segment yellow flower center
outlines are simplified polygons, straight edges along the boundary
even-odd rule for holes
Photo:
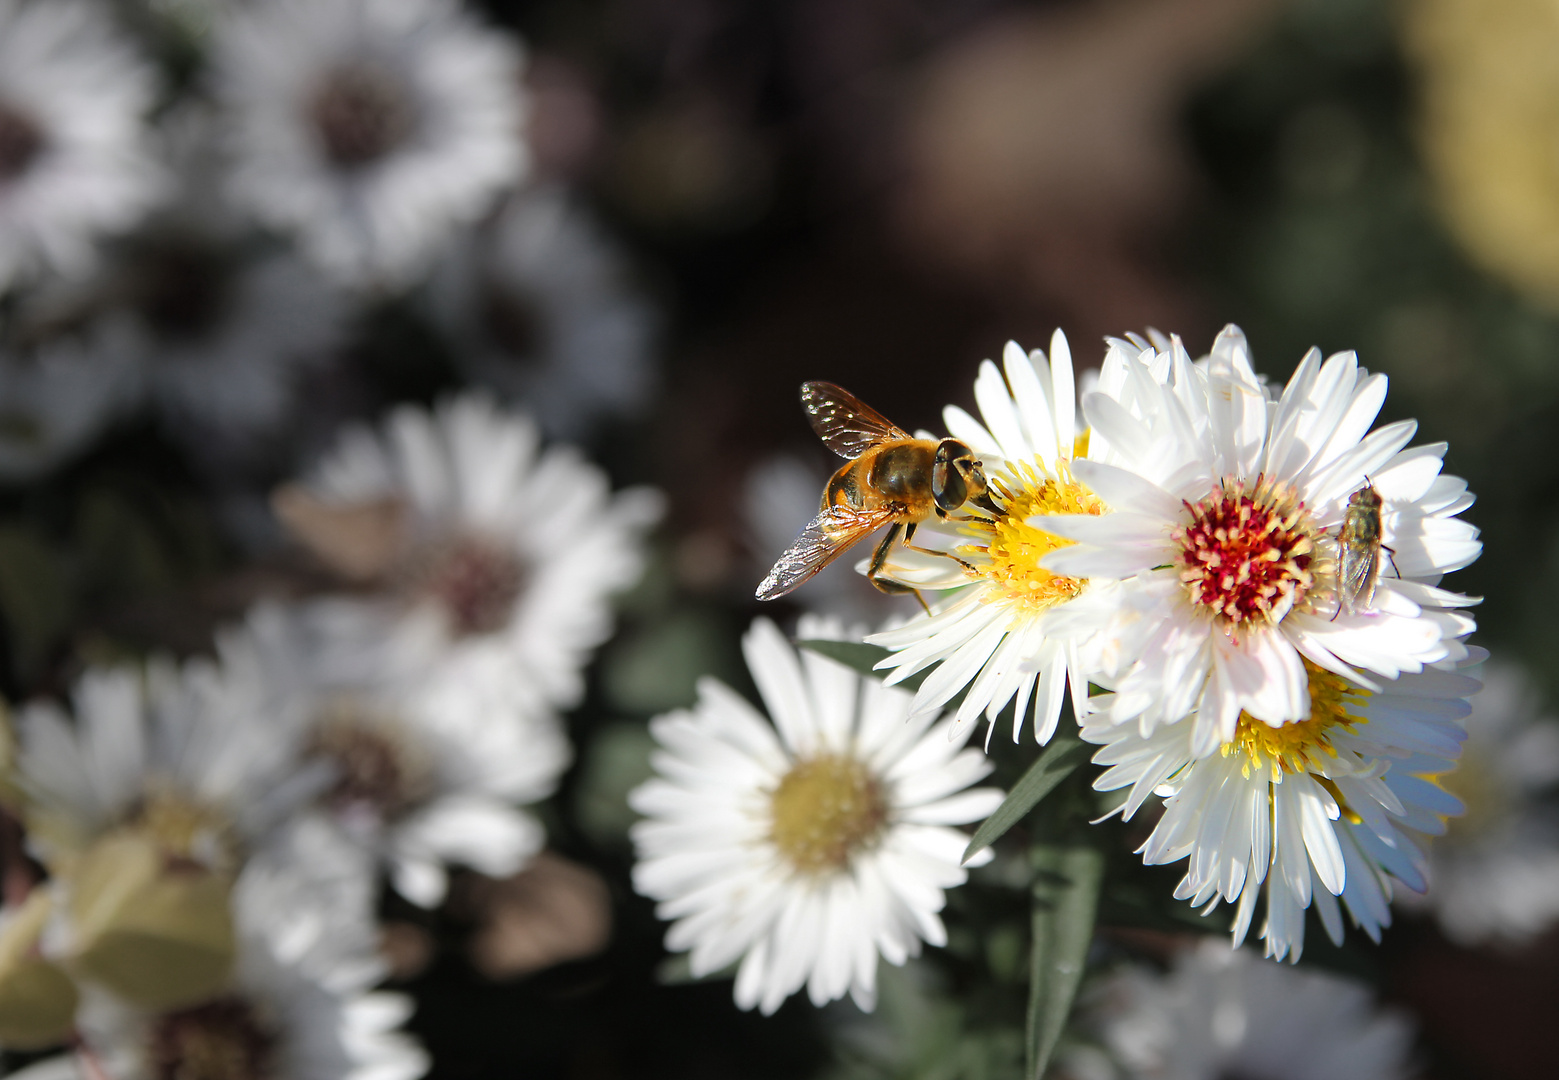
[[[1265,768],[1270,768],[1272,782],[1279,782],[1283,773],[1303,773],[1320,770],[1324,756],[1335,757],[1337,752],[1331,741],[1338,727],[1350,732],[1368,721],[1357,713],[1369,696],[1369,692],[1305,659],[1311,704],[1309,717],[1295,722],[1275,727],[1242,711],[1238,719],[1234,739],[1221,747],[1222,756],[1242,755],[1242,772],[1247,778]],[[1318,780],[1343,804],[1333,784],[1324,777],[1316,776]]]
[[[771,797],[771,823],[769,837],[789,863],[801,874],[814,875],[844,868],[857,851],[877,840],[886,823],[889,809],[878,781],[862,763],[848,756],[827,754],[798,761],[777,785]]]
[[[143,800],[131,823],[161,847],[172,862],[193,864],[212,869],[228,869],[236,865],[241,857],[239,842],[227,817],[212,807],[195,802],[181,793],[160,789],[152,792]]]
[[[992,522],[977,521],[969,525],[965,532],[985,542],[963,546],[962,551],[987,554],[990,563],[980,566],[980,572],[997,585],[990,598],[1015,602],[1036,613],[1080,594],[1087,579],[1065,577],[1039,565],[1045,555],[1075,542],[1027,524],[1028,517],[1049,514],[1104,514],[1108,509],[1104,502],[1072,477],[1067,462],[1058,462],[1056,477],[1045,477],[1032,463],[1018,465],[1016,478],[992,477],[991,494],[1002,506],[1002,514]]]
[[[1453,771],[1423,777],[1461,800],[1465,808],[1461,816],[1445,819],[1448,829],[1447,838],[1456,843],[1473,842],[1494,831],[1512,815],[1515,798],[1509,785],[1490,761],[1475,748],[1465,745]]]

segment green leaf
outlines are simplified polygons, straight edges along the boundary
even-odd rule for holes
[[[882,680],[886,678],[889,672],[875,668],[876,663],[892,655],[891,650],[864,642],[854,642],[823,639],[806,639],[797,641],[797,645],[844,664],[860,673]],[[939,665],[932,665],[896,683],[897,687],[910,691],[916,691],[924,681]],[[945,704],[943,708],[954,708],[962,699],[962,693]]]
[[[1032,911],[1031,983],[1025,1031],[1029,1080],[1041,1080],[1065,1028],[1082,977],[1092,937],[1104,868],[1104,856],[1099,850],[1085,846],[1044,844],[1033,847],[1030,857],[1036,873]]]
[[[1074,737],[1058,735],[1012,789],[997,810],[980,825],[961,858],[965,864],[973,856],[993,843],[1026,815],[1084,761],[1086,746]]]
[[[876,663],[892,655],[891,651],[883,647],[863,642],[843,641],[824,639],[804,639],[797,642],[799,646],[841,663],[863,674],[870,675],[879,679],[883,677],[883,673],[874,669]]]

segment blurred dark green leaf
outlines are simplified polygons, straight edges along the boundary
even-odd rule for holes
[[[875,667],[878,662],[892,655],[891,651],[883,647],[863,642],[853,642],[818,639],[806,639],[796,642],[799,646],[844,664],[863,674],[879,679],[884,679],[888,673]],[[895,684],[900,688],[911,691],[917,690],[937,665],[933,665]],[[950,705],[962,698],[960,694]]]
[[[1063,1032],[1083,974],[1093,932],[1105,862],[1103,853],[1092,847],[1067,844],[1044,844],[1033,847],[1031,856],[1036,875],[1033,897],[1030,993],[1026,1025],[1027,1075],[1033,1080],[1042,1079]]]
[[[18,526],[0,526],[0,612],[4,618],[9,636],[16,673],[24,679],[36,671],[69,627],[73,608],[69,576],[59,553],[44,540],[26,528]]]
[[[1024,817],[1084,761],[1086,748],[1078,739],[1059,734],[1013,788],[999,807],[976,831],[961,858],[964,862],[993,843]]]

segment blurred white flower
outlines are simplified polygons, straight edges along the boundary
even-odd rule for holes
[[[111,265],[75,293],[78,306],[101,308],[122,340],[122,349],[140,366],[144,388],[174,435],[200,448],[203,457],[254,454],[259,436],[274,435],[296,416],[299,377],[328,358],[344,338],[348,316],[346,297],[294,253],[260,244],[221,197],[221,116],[207,105],[185,101],[160,125],[161,146],[174,178],[176,198],[152,215]]]
[[[1445,817],[1461,813],[1461,804],[1438,785],[1438,778],[1453,769],[1465,733],[1459,722],[1479,684],[1466,674],[1432,669],[1404,675],[1372,693],[1306,660],[1308,711],[1302,719],[1277,727],[1240,712],[1233,737],[1208,756],[1196,751],[1198,724],[1194,716],[1143,733],[1139,724],[1113,722],[1109,695],[1081,729],[1084,740],[1103,745],[1093,760],[1109,768],[1093,782],[1098,791],[1131,788],[1119,809],[1128,820],[1151,795],[1164,798],[1164,812],[1140,850],[1149,865],[1187,860],[1187,870],[1174,895],[1197,906],[1236,903],[1233,943],[1244,942],[1261,892],[1266,894],[1266,920],[1261,932],[1269,956],[1297,961],[1303,947],[1306,909],[1313,905],[1331,940],[1341,945],[1343,926],[1339,897],[1353,922],[1377,942],[1389,919],[1394,880],[1420,892],[1425,888],[1424,856],[1407,832],[1443,833]]]
[[[1462,800],[1467,813],[1448,822],[1447,834],[1429,842],[1428,894],[1404,894],[1402,898],[1410,908],[1431,907],[1448,938],[1465,945],[1494,940],[1514,945],[1530,939],[1559,921],[1559,807],[1553,800],[1559,792],[1559,721],[1541,711],[1536,689],[1519,667],[1493,662],[1483,665],[1484,684],[1465,723],[1468,735],[1456,771],[1439,779],[1444,788]]]
[[[442,651],[419,651],[416,637],[376,641],[365,635],[359,612],[326,601],[302,609],[263,607],[253,611],[243,631],[228,636],[222,672],[226,693],[246,703],[246,711],[272,716],[307,760],[328,764],[333,781],[321,795],[320,808],[355,845],[388,866],[395,888],[411,901],[431,908],[444,898],[447,881],[444,865],[456,862],[497,878],[517,872],[545,842],[545,829],[523,806],[549,796],[572,756],[568,740],[551,713],[539,710],[523,669],[511,664],[450,664]]]
[[[661,497],[649,488],[611,493],[607,476],[569,447],[542,449],[538,428],[528,417],[500,408],[486,396],[470,395],[444,401],[433,411],[407,406],[394,411],[380,429],[350,428],[281,507],[305,538],[355,513],[380,514],[390,524],[373,526],[370,539],[383,550],[351,553],[361,576],[385,587],[380,593],[337,603],[342,611],[357,610],[367,637],[420,635],[448,651],[445,663],[506,670],[550,707],[572,707],[583,694],[582,668],[612,630],[611,596],[637,581],[644,563],[644,534],[660,513]],[[381,623],[401,626],[393,633],[373,627]]]
[[[414,1080],[427,1071],[431,1061],[415,1038],[397,1030],[413,1011],[409,997],[371,990],[385,975],[366,882],[352,847],[316,820],[294,831],[285,844],[255,857],[241,874],[232,898],[238,948],[235,969],[227,989],[214,998],[167,1011],[136,1010],[100,990],[87,993],[77,1023],[84,1051],[96,1057],[96,1069],[84,1067],[79,1057],[52,1059],[33,1080],[100,1080],[105,1073],[117,1080],[159,1080],[171,1076],[204,1076],[263,1077],[285,1080]]]
[[[529,165],[521,134],[524,114],[520,48],[511,38],[478,25],[455,0],[261,0],[236,10],[219,30],[215,74],[219,95],[230,115],[232,156],[229,189],[233,199],[262,223],[293,235],[306,254],[337,280],[359,286],[396,287],[423,271],[456,227],[474,222]]]
[[[1247,950],[1229,950],[1212,941],[1182,952],[1166,975],[1141,967],[1116,973],[1087,993],[1080,1021],[1097,1036],[1114,1064],[1089,1056],[1088,1068],[1072,1062],[1068,1075],[1103,1080],[1213,1080],[1235,1076],[1277,1080],[1402,1080],[1417,1073],[1411,1062],[1413,1027],[1406,1017],[1378,1006],[1367,986],[1336,975],[1269,964]]]
[[[138,398],[139,377],[134,364],[126,351],[124,336],[112,327],[99,325],[79,334],[61,335],[26,349],[0,345],[0,479],[26,481],[45,473],[82,451]]]
[[[464,238],[431,282],[434,313],[456,343],[455,359],[469,377],[527,405],[551,436],[580,438],[599,417],[631,417],[643,411],[657,377],[651,348],[655,319],[651,306],[630,286],[627,263],[592,219],[562,189],[547,188],[524,191],[512,197],[492,224]]]
[[[0,0],[0,293],[18,281],[47,272],[77,275],[92,266],[96,238],[134,225],[162,194],[162,173],[150,155],[143,118],[153,103],[155,88],[152,70],[113,29],[105,6],[77,0]]]
[[[675,921],[666,938],[668,949],[689,952],[694,976],[710,975],[740,961],[734,990],[737,1005],[770,1014],[804,985],[817,1006],[849,994],[863,1010],[873,1008],[878,955],[897,965],[920,952],[921,941],[944,945],[943,892],[967,879],[960,859],[969,837],[950,826],[980,820],[1000,805],[1000,790],[968,787],[992,771],[984,755],[954,736],[954,724],[930,714],[911,717],[912,694],[863,678],[837,662],[794,649],[772,623],[759,618],[743,640],[747,663],[773,722],[716,679],[701,681],[697,706],[655,719],[651,731],[662,747],[652,760],[658,776],[632,792],[629,804],[647,818],[632,828],[639,859],[633,875],[636,890],[658,901],[659,917]],[[798,629],[801,637],[845,639],[841,625],[807,617]]]
[[[259,437],[276,434],[295,415],[299,376],[324,361],[344,336],[347,311],[342,297],[310,267],[285,251],[252,257],[219,245],[213,237],[167,231],[145,238],[127,267],[129,305],[118,313],[128,351],[140,366],[148,393],[173,432],[210,450],[213,439],[241,450]]]
[[[18,783],[28,799],[26,814],[30,842],[45,861],[80,851],[111,830],[124,826],[143,831],[172,855],[212,869],[233,870],[322,785],[324,772],[297,768],[296,742],[267,717],[245,710],[246,703],[223,691],[216,664],[196,659],[179,668],[157,661],[145,668],[90,669],[78,682],[72,697],[74,721],[55,702],[34,702],[19,710]]]

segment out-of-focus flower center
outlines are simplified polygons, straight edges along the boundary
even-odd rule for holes
[[[515,556],[482,539],[463,537],[432,546],[423,553],[411,570],[413,593],[434,601],[442,608],[454,633],[461,637],[496,632],[509,622],[524,585],[524,575],[521,563]]]
[[[547,340],[547,321],[538,302],[520,290],[490,282],[483,289],[481,295],[481,317],[489,335],[507,354],[520,359],[532,359],[544,351]]]
[[[144,798],[130,824],[147,835],[166,852],[170,863],[191,865],[211,869],[226,869],[237,865],[240,855],[238,840],[226,815],[209,806],[198,803],[181,794],[166,790],[155,790]]]
[[[1038,514],[1103,514],[1108,509],[1102,500],[1072,478],[1065,462],[1061,462],[1057,479],[1044,477],[1030,464],[1019,465],[1019,480],[1013,481],[1000,477],[991,477],[991,495],[1001,503],[1003,513],[991,524],[976,522],[967,526],[967,532],[985,542],[964,547],[965,552],[986,554],[990,561],[979,568],[998,587],[989,598],[1016,602],[1036,612],[1076,597],[1085,586],[1087,580],[1059,575],[1041,566],[1039,561],[1051,552],[1074,542],[1027,524],[1027,519]]]
[[[24,173],[43,149],[45,144],[43,132],[29,117],[0,101],[0,183],[9,182]]]
[[[1234,739],[1220,747],[1224,757],[1238,755],[1243,759],[1242,772],[1247,778],[1266,768],[1273,782],[1280,782],[1283,773],[1318,773],[1324,766],[1326,757],[1335,758],[1337,753],[1331,741],[1339,728],[1349,732],[1368,721],[1359,712],[1371,693],[1305,659],[1310,699],[1310,712],[1305,719],[1275,727],[1242,711],[1238,719]],[[1316,779],[1343,805],[1341,795],[1327,778],[1317,775]]]
[[[155,1080],[270,1080],[275,1074],[276,1036],[269,1026],[262,1021],[251,1004],[239,998],[229,996],[188,1008],[163,1014],[152,1024],[147,1047],[149,1070]]]
[[[388,156],[411,136],[416,120],[413,105],[400,81],[380,66],[363,63],[344,63],[331,71],[321,80],[310,103],[310,117],[326,154],[332,163],[344,169],[363,167]]]
[[[1463,815],[1446,819],[1447,833],[1445,839],[1436,843],[1473,843],[1484,842],[1512,820],[1519,797],[1508,780],[1503,778],[1493,762],[1480,752],[1477,746],[1464,744],[1454,771],[1426,778],[1461,800],[1465,808]]]
[[[1315,580],[1311,566],[1319,534],[1308,511],[1288,487],[1259,479],[1249,490],[1242,481],[1228,481],[1194,506],[1188,502],[1189,522],[1172,533],[1181,548],[1175,559],[1192,604],[1236,626],[1257,621],[1278,623],[1313,587]]]
[[[348,813],[366,812],[378,821],[393,820],[426,799],[432,788],[432,766],[403,725],[392,718],[372,711],[356,700],[344,698],[331,702],[317,719],[309,750],[315,755],[327,759],[336,769],[336,780],[324,798],[338,810]]]
[[[785,858],[800,874],[818,874],[846,867],[855,853],[876,840],[887,822],[888,808],[880,783],[863,764],[848,756],[824,754],[796,762],[772,793],[770,838]]]

